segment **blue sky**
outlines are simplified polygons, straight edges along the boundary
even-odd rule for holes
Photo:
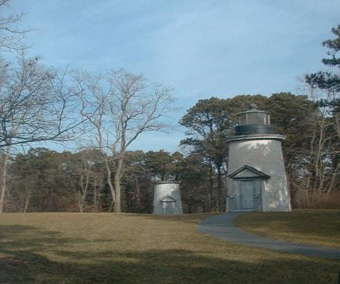
[[[193,0],[61,0],[57,1],[29,0],[11,0],[10,11],[26,13],[22,24],[36,30],[27,35],[26,43],[33,45],[27,54],[34,56],[41,56],[44,64],[59,67],[82,68],[98,73],[106,70],[123,68],[134,73],[142,73],[150,80],[174,87],[173,94],[181,108],[173,117],[174,124],[199,100],[216,96],[222,98],[228,98],[242,94],[257,94],[270,95],[276,92],[287,91],[298,93],[299,83],[298,78],[305,74],[323,69],[321,59],[326,56],[327,51],[320,42],[333,37],[331,28],[340,24],[340,0]],[[168,135],[154,133],[142,136],[130,149],[158,150],[163,149],[172,152],[178,149],[179,141],[184,138],[184,129],[177,127],[176,131]]]

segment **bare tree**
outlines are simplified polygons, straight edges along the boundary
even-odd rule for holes
[[[158,84],[151,84],[141,75],[135,75],[122,70],[116,72],[109,72],[105,78],[92,76],[83,72],[74,76],[78,86],[78,91],[83,103],[83,114],[96,130],[96,142],[97,146],[102,152],[105,159],[108,179],[107,181],[111,191],[115,212],[121,212],[121,180],[126,169],[125,165],[127,149],[141,134],[151,131],[163,131],[169,126],[161,121],[171,109],[171,105],[173,101],[171,94],[171,89]],[[111,180],[112,168],[114,168],[113,184]],[[94,108],[98,110],[95,115],[89,117],[93,112]],[[108,153],[112,154],[112,161],[106,153]]]
[[[323,101],[330,101],[338,99],[337,93],[330,90],[323,90],[312,88],[308,85],[310,97],[318,106],[317,110],[314,114],[314,118],[312,122],[313,126],[313,131],[311,139],[310,148],[311,166],[312,164],[311,172],[313,173],[312,178],[312,182],[308,179],[307,187],[312,188],[314,192],[324,192],[329,193],[338,187],[338,180],[340,172],[340,163],[338,163],[339,148],[340,142],[340,126],[339,119],[340,115],[339,112],[335,112],[327,105],[323,104]]]
[[[71,90],[65,83],[65,78],[66,72],[59,74],[56,70],[44,68],[39,62],[37,58],[30,59],[26,59],[22,56],[18,61],[18,64],[0,64],[0,148],[4,154],[1,177],[2,183],[0,189],[0,214],[3,210],[3,206],[6,190],[6,181],[8,161],[12,146],[25,144],[34,142],[51,141],[65,141],[70,139],[76,129],[83,121],[78,119],[76,115],[79,111],[79,106]]]

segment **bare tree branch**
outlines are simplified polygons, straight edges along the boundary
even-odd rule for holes
[[[1,14],[0,19],[0,50],[10,50],[19,51],[28,47],[23,42],[25,35],[29,32],[33,30],[29,29],[25,29],[21,27],[21,23],[24,16],[24,13],[4,15],[4,12],[9,4],[10,0],[0,0],[0,10]]]
[[[76,117],[79,107],[78,103],[72,91],[65,83],[65,74],[52,69],[47,69],[40,65],[37,59],[26,59],[22,56],[19,60],[18,65],[9,65],[2,70],[4,73],[0,82],[0,148],[12,145],[26,144],[31,142],[50,141],[65,141],[72,138],[72,133],[76,130],[78,126],[84,122],[85,118]]]

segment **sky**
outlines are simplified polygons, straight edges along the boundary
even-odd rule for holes
[[[318,71],[324,68],[320,60],[326,56],[327,49],[320,43],[333,37],[330,29],[340,24],[340,0],[189,0],[73,0],[11,0],[8,12],[25,12],[22,25],[34,30],[26,36],[26,41],[31,47],[26,53],[31,56],[39,56],[45,65],[52,65],[58,68],[80,68],[96,73],[102,73],[108,70],[122,68],[136,74],[142,74],[152,82],[157,82],[174,88],[173,93],[178,109],[173,115],[172,121],[176,130],[169,134],[151,133],[142,136],[132,145],[131,150],[156,151],[162,149],[171,152],[178,150],[179,141],[185,137],[185,129],[177,124],[180,118],[201,99],[207,99],[211,97],[228,98],[243,94],[260,94],[268,96],[277,92],[286,92],[299,93],[300,79],[305,74]]]

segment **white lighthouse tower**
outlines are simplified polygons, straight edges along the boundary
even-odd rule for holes
[[[282,135],[275,133],[273,126],[270,125],[270,116],[268,112],[258,110],[254,108],[251,110],[238,114],[239,125],[235,128],[237,134],[226,141],[229,145],[227,185],[228,186],[227,207],[227,211],[291,211],[290,198],[288,192],[281,142],[286,138]]]
[[[160,181],[155,183],[154,190],[154,207],[153,214],[163,214],[167,215],[178,214],[183,214],[183,212],[180,192],[179,183],[178,181]]]

